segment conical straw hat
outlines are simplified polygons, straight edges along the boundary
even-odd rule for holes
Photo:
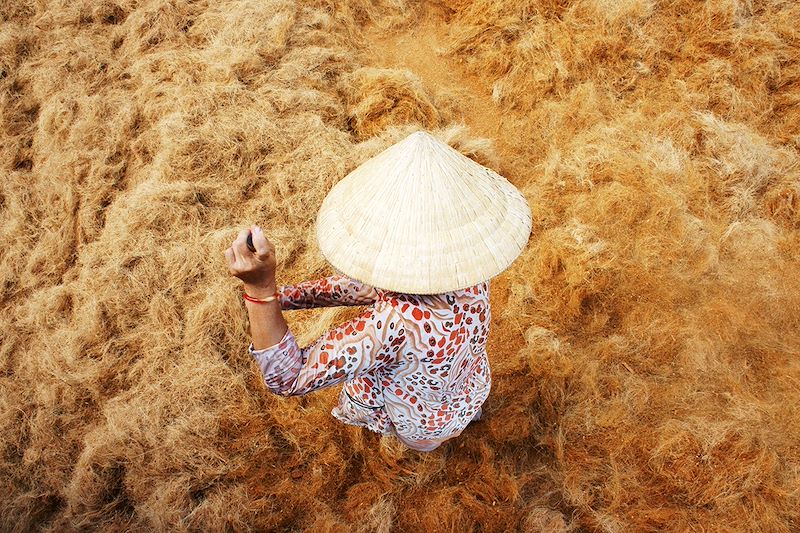
[[[526,245],[531,229],[531,212],[525,198],[509,181],[425,132],[416,132],[360,165],[333,187],[324,200],[317,217],[317,236],[323,255],[339,271],[358,281],[390,291],[418,294],[433,294],[465,288],[489,279],[507,268]]]

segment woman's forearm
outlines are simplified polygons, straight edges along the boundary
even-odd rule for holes
[[[245,304],[248,311],[253,348],[257,350],[270,347],[280,342],[286,333],[288,326],[282,314],[280,299],[265,303],[256,303],[245,300]],[[265,287],[252,287],[245,285],[245,291],[251,296],[258,298],[266,298],[273,295],[276,291],[275,284]]]
[[[229,273],[243,281],[246,293],[255,298],[264,299],[271,297],[276,293],[275,271],[277,266],[275,250],[258,225],[252,225],[250,229],[242,229],[230,247],[224,251]],[[279,343],[289,329],[281,313],[281,297],[272,301],[263,303],[246,301],[254,349],[264,349]],[[248,244],[248,236],[252,236],[252,245]]]

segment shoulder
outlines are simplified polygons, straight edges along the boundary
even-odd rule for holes
[[[406,322],[403,316],[391,302],[385,299],[379,299],[365,312],[369,314],[369,330],[376,340],[395,352],[400,349],[406,339],[407,334],[406,329]]]
[[[385,328],[392,329],[399,333],[404,330],[403,326],[404,322],[402,314],[395,304],[389,298],[379,298],[365,311],[364,316],[367,316],[374,324],[378,329]]]
[[[473,300],[477,298],[488,297],[489,291],[489,280],[477,284],[445,294],[450,294],[458,300]]]
[[[359,343],[367,337],[379,342],[383,342],[387,339],[390,341],[405,335],[405,325],[399,313],[387,302],[379,300],[371,304],[359,314],[348,321],[332,329],[328,333],[332,340]]]

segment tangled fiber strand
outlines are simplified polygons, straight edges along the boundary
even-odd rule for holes
[[[800,422],[791,414],[800,392],[800,236],[798,8],[794,2],[670,2],[629,1],[443,2],[449,56],[486,81],[502,123],[504,158],[455,119],[459,102],[414,71],[365,65],[364,27],[411,32],[425,5],[407,2],[248,0],[215,3],[185,1],[0,1],[0,407],[0,530],[111,530],[504,531],[794,531],[800,522]],[[280,282],[289,283],[331,273],[315,246],[314,214],[331,186],[364,160],[422,126],[481,163],[497,166],[526,194],[534,213],[534,235],[522,256],[492,283],[494,315],[489,345],[494,381],[482,420],[432,454],[413,452],[393,439],[337,423],[329,414],[336,390],[286,400],[268,394],[245,350],[249,333],[235,283],[224,270],[221,253],[241,226],[258,220],[278,248]],[[290,326],[305,343],[359,309],[327,309],[289,313]]]
[[[450,2],[450,54],[491,83],[507,129],[516,133],[515,152],[527,154],[536,169],[515,167],[510,175],[532,201],[537,236],[510,273],[511,295],[503,315],[524,331],[525,345],[501,367],[518,380],[516,402],[497,413],[495,433],[522,443],[532,436],[548,447],[563,478],[563,492],[583,528],[600,531],[658,530],[793,531],[798,525],[798,442],[800,426],[786,408],[799,400],[800,304],[797,191],[800,186],[797,107],[785,104],[797,98],[797,30],[786,23],[798,14],[796,3],[705,2],[700,9],[683,2],[584,2],[566,3]],[[541,420],[505,433],[499,425],[521,411]]]

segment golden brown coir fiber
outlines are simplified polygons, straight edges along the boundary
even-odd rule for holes
[[[562,481],[561,491],[581,527],[601,531],[791,531],[798,528],[800,423],[789,413],[800,397],[800,295],[798,247],[800,173],[798,107],[798,4],[789,2],[634,2],[455,2],[448,13],[452,56],[491,85],[513,148],[525,163],[507,172],[532,200],[536,237],[510,274],[512,291],[502,313],[524,333],[525,346],[501,364],[513,377],[516,404],[487,421],[494,437],[521,444],[532,438],[551,453]],[[521,411],[531,422],[507,433],[500,422]]]
[[[52,1],[0,0],[0,530],[26,530],[519,531],[792,531],[800,527],[800,423],[792,413],[800,398],[800,240],[798,6],[792,2],[447,1],[439,5],[450,58],[490,85],[503,126],[501,154],[460,123],[459,101],[416,72],[368,65],[364,27],[378,23],[387,32],[412,32],[424,4],[399,1]],[[499,169],[526,194],[534,213],[534,232],[527,251],[493,283],[490,355],[495,381],[481,421],[431,454],[410,451],[392,439],[338,423],[329,415],[337,390],[287,400],[267,394],[246,351],[249,332],[237,285],[226,273],[221,252],[246,223],[262,224],[278,249],[281,284],[332,273],[318,252],[312,227],[317,209],[330,187],[361,162],[420,126],[430,129],[465,153]],[[287,312],[291,328],[306,342],[357,309]]]

